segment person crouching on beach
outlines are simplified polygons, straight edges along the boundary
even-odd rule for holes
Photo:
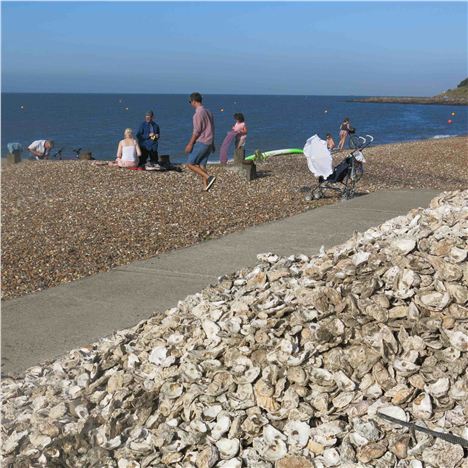
[[[159,166],[158,153],[158,141],[160,137],[160,129],[158,124],[153,120],[154,114],[152,110],[145,113],[145,121],[140,126],[136,134],[141,150],[142,155],[140,156],[139,166],[152,170],[159,170],[163,169]],[[146,161],[149,157],[149,162]]]
[[[231,129],[237,133],[236,138],[235,145],[237,149],[243,148],[245,145],[247,133],[248,132],[243,113],[234,113],[234,119],[236,120],[236,124]]]
[[[340,139],[338,146],[338,149],[341,150],[343,149],[348,135],[350,132],[351,127],[350,125],[350,121],[348,117],[346,117],[343,121],[340,127],[339,137]]]
[[[123,168],[134,168],[138,167],[139,163],[139,158],[142,154],[139,146],[137,141],[133,138],[133,132],[131,128],[127,128],[124,132],[124,139],[120,141],[118,147],[116,160],[114,162],[110,162],[108,166],[117,166]]]
[[[326,137],[326,141],[328,150],[332,151],[335,147],[336,146],[332,136],[330,133],[327,133]]]
[[[215,151],[214,140],[214,121],[213,114],[202,105],[202,97],[200,93],[195,92],[190,95],[189,102],[195,110],[193,117],[193,130],[192,135],[185,148],[185,152],[188,156],[187,168],[202,178],[205,190],[208,191],[216,180],[216,176],[210,176],[206,170],[206,166],[209,155]]]
[[[46,140],[38,140],[34,141],[28,146],[28,150],[36,160],[41,160],[48,159],[50,151],[54,146],[54,141],[48,139]]]

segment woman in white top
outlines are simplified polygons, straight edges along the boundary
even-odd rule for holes
[[[137,142],[133,137],[133,132],[131,128],[127,128],[124,133],[124,139],[119,142],[117,153],[117,157],[115,161],[108,164],[112,166],[117,166],[125,168],[130,168],[137,167],[139,162],[139,158],[141,155],[141,151],[139,146]]]

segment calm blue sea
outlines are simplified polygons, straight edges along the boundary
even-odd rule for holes
[[[244,112],[249,131],[246,148],[247,154],[253,153],[257,148],[263,151],[295,147],[302,148],[307,138],[317,132],[323,139],[328,131],[338,140],[339,125],[344,117],[348,116],[359,134],[373,134],[376,144],[383,144],[468,134],[468,108],[463,106],[381,104],[348,102],[353,97],[339,96],[297,96],[205,95],[203,104],[214,113],[216,126],[216,144],[218,150],[226,133],[233,125],[233,113]],[[73,156],[72,148],[80,147],[90,150],[97,159],[113,159],[124,129],[128,127],[136,129],[143,120],[145,111],[152,109],[161,128],[160,154],[169,154],[174,162],[185,161],[183,150],[191,134],[193,110],[188,102],[188,95],[46,94],[18,94],[3,93],[2,98],[2,156],[6,154],[6,143],[19,142],[26,147],[32,140],[50,138],[56,140],[56,148],[65,147],[64,156]],[[216,152],[211,159],[216,160],[220,157]],[[448,125],[448,119],[452,119],[454,123]]]

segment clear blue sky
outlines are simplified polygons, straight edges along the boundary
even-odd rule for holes
[[[106,92],[129,93],[186,93],[196,90],[206,93],[258,94],[405,95],[432,95],[454,86],[467,76],[467,3],[395,3],[372,2],[352,3],[254,3],[65,2],[2,3],[2,89],[7,92]]]

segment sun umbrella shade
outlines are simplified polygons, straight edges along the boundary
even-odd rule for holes
[[[327,147],[327,143],[317,135],[314,135],[309,138],[305,144],[303,151],[306,157],[309,170],[317,177],[321,176],[325,178],[332,174],[333,171],[331,154]]]

